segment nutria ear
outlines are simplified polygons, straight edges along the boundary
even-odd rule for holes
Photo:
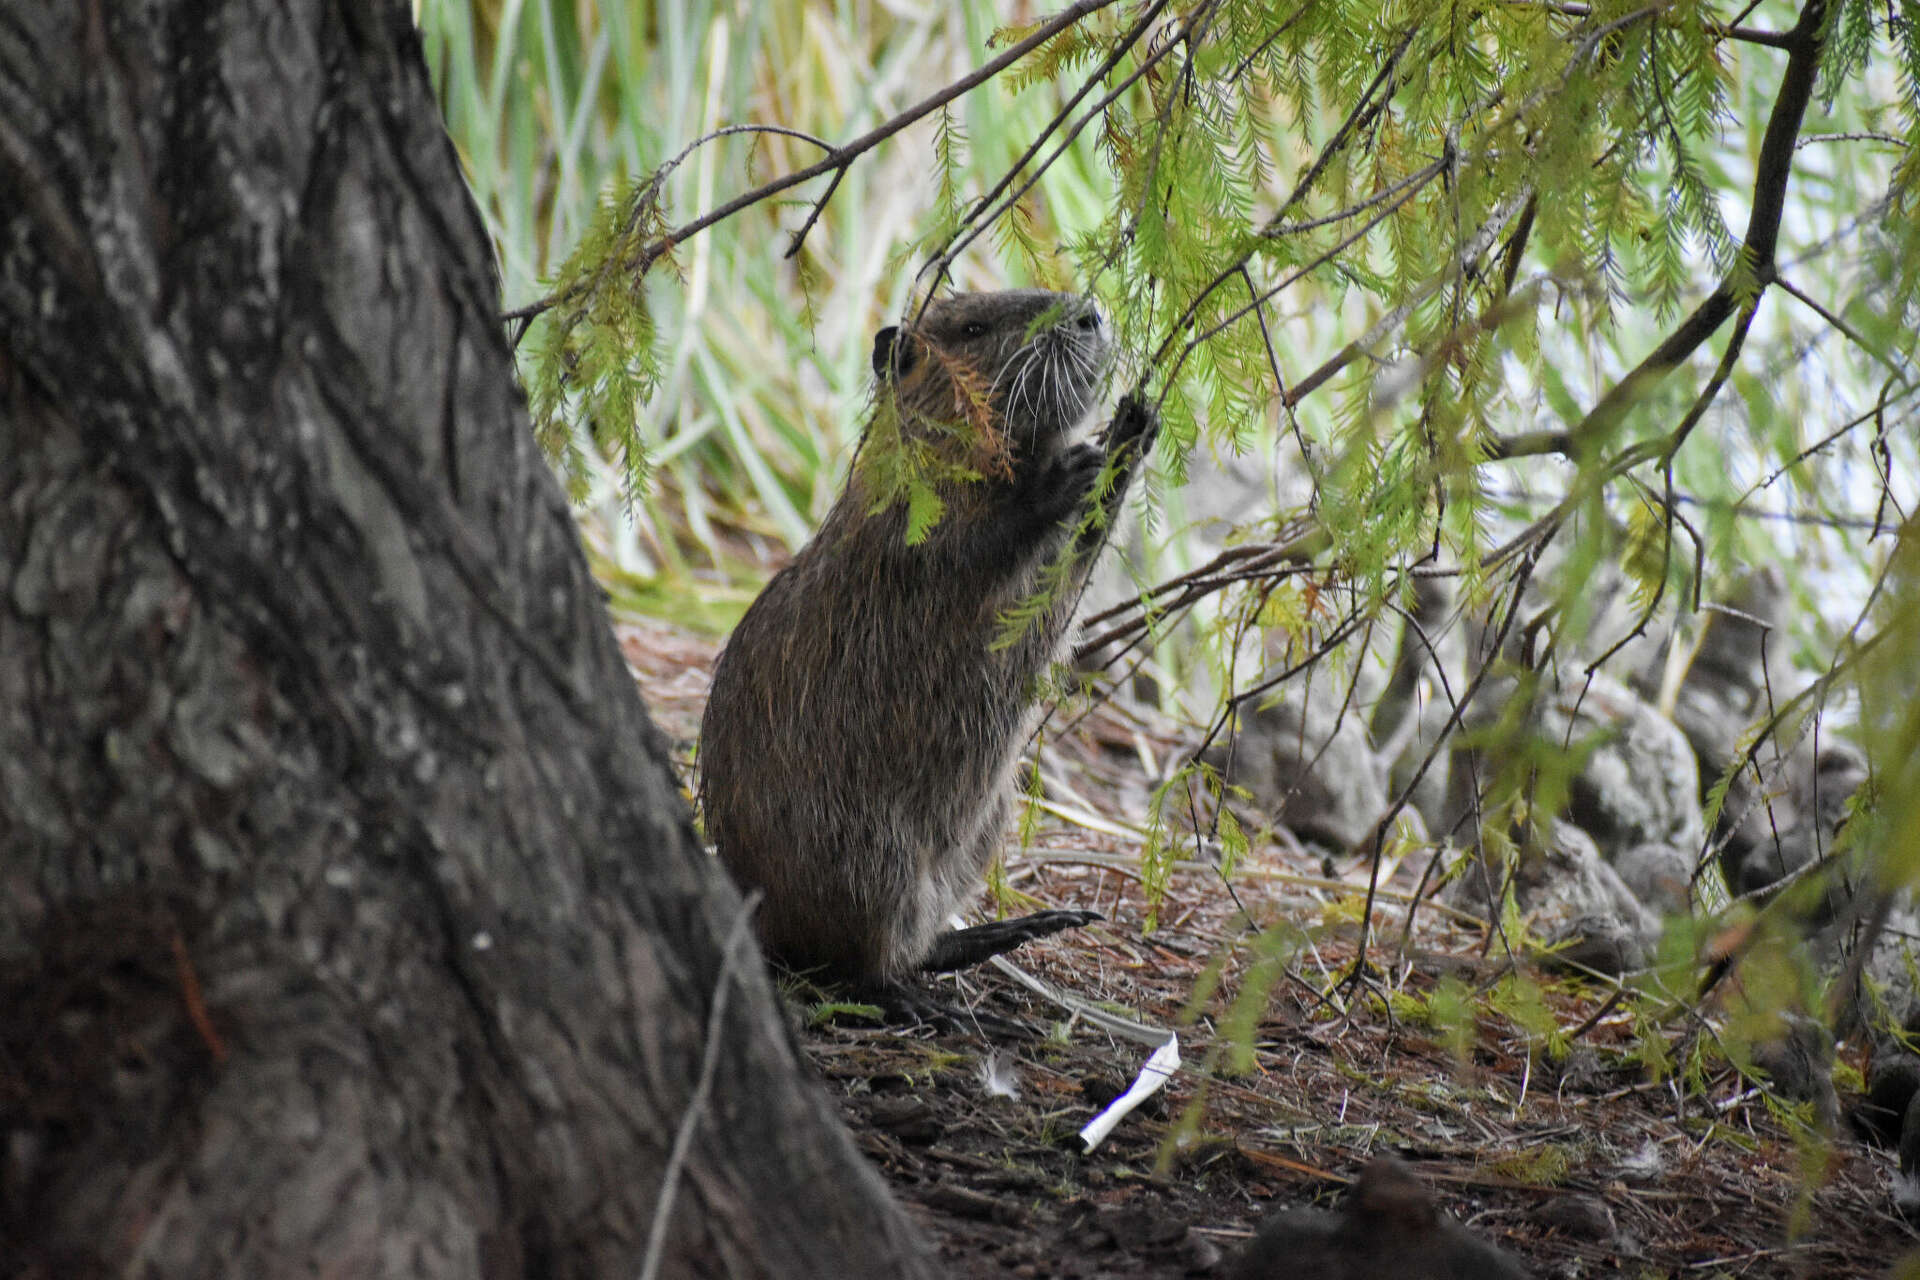
[[[896,376],[906,373],[915,363],[912,344],[899,341],[899,332],[897,326],[887,326],[876,333],[871,365],[876,376],[884,378],[890,372]]]

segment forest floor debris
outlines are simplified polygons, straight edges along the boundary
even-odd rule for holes
[[[800,1042],[857,1138],[957,1276],[1125,1278],[1215,1274],[1273,1207],[1333,1203],[1374,1153],[1400,1152],[1454,1217],[1547,1277],[1629,1276],[1880,1277],[1920,1250],[1920,1235],[1892,1209],[1893,1156],[1865,1148],[1844,1129],[1825,1144],[1809,1140],[1729,1067],[1692,1089],[1652,1077],[1636,1058],[1633,1014],[1608,991],[1532,971],[1570,1045],[1558,1059],[1506,1018],[1482,1014],[1464,1056],[1409,1011],[1449,977],[1470,987],[1493,982],[1510,967],[1459,914],[1422,906],[1402,949],[1405,893],[1377,901],[1371,976],[1360,989],[1334,989],[1354,958],[1366,862],[1330,863],[1294,846],[1260,844],[1228,883],[1213,866],[1177,863],[1153,915],[1138,864],[1146,763],[1177,748],[1139,725],[1097,714],[1049,737],[1046,772],[1072,778],[1074,822],[1047,812],[1027,848],[1009,841],[1005,889],[1044,907],[1099,909],[1107,921],[1022,948],[1012,959],[1047,982],[1140,1021],[1179,1029],[1186,1066],[1091,1155],[1079,1154],[1076,1131],[1130,1083],[1150,1050],[1046,1006],[1007,975],[985,968],[929,984],[949,1005],[1031,1025],[1029,1038],[959,1029],[881,1027],[842,1013],[802,1026]],[[618,628],[652,714],[687,764],[715,643],[654,621]],[[1252,1052],[1235,1060],[1225,1031],[1248,984],[1271,985],[1267,998],[1238,1005]],[[1295,938],[1287,966],[1262,961],[1261,931],[1279,929]],[[808,1019],[804,993],[792,988],[796,1020]]]

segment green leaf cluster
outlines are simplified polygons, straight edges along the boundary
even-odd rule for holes
[[[636,189],[602,201],[599,214],[549,283],[553,306],[533,321],[528,393],[536,437],[577,500],[585,494],[588,477],[581,451],[583,436],[621,465],[629,495],[645,491],[650,468],[639,424],[640,407],[656,388],[660,374],[655,328],[645,288],[645,267],[659,254],[666,228],[659,202],[661,174]]]

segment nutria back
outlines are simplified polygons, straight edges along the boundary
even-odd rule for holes
[[[842,977],[893,980],[922,965],[951,912],[977,889],[1006,824],[1012,767],[1030,728],[1036,689],[1057,652],[1084,579],[1154,424],[1145,407],[1130,399],[1099,448],[1070,438],[1095,405],[1110,349],[1105,327],[1093,305],[1070,294],[1016,291],[952,296],[929,304],[918,322],[875,338],[876,399],[851,476],[818,532],[750,606],[719,657],[702,726],[698,784],[707,833],[737,883],[762,892],[757,921],[764,944],[785,963]],[[1045,589],[1045,608],[1008,643],[1002,616]],[[933,494],[941,517],[910,546],[910,510]],[[1114,482],[1096,499],[1096,481],[1110,462]],[[921,478],[918,499],[900,477],[909,470]]]

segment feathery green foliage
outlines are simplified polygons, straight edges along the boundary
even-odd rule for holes
[[[657,175],[629,200],[603,202],[598,215],[554,276],[554,306],[534,320],[529,399],[537,439],[560,469],[576,501],[585,496],[589,478],[580,440],[570,423],[583,423],[586,436],[621,465],[628,495],[645,491],[649,470],[646,448],[637,430],[636,408],[657,386],[660,370],[640,264],[664,229],[657,198],[661,175]]]

